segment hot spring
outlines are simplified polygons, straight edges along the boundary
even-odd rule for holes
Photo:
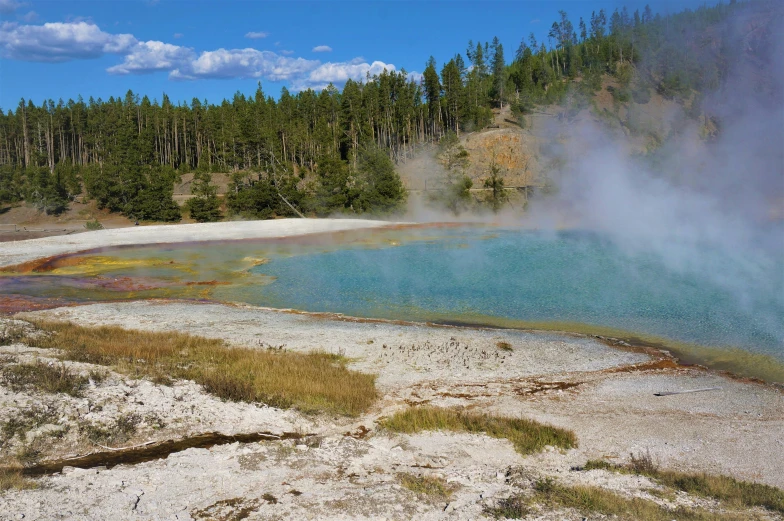
[[[359,317],[583,332],[654,344],[674,351],[681,359],[772,381],[784,380],[784,259],[774,256],[749,264],[721,251],[703,250],[697,261],[675,265],[653,252],[625,249],[600,234],[580,231],[537,232],[514,229],[463,226],[459,227],[418,227],[349,232],[275,240],[258,240],[124,247],[63,256],[42,263],[30,272],[6,271],[0,278],[0,293],[31,299],[58,299],[57,303],[152,298],[204,299],[316,312],[334,312]]]

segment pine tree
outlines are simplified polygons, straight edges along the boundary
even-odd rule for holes
[[[502,44],[499,41],[497,37],[494,37],[492,44],[493,58],[492,57],[493,69],[493,96],[497,104],[502,108],[505,99],[506,69]]]
[[[220,209],[220,202],[217,196],[217,188],[211,184],[212,176],[206,172],[198,172],[194,175],[193,184],[191,190],[194,197],[188,201],[187,206],[191,218],[199,222],[214,222],[219,221],[222,217]]]
[[[441,82],[443,87],[446,127],[457,134],[460,132],[461,108],[463,97],[463,85],[459,67],[457,63],[456,57],[443,66],[441,73]]]
[[[431,135],[434,139],[440,134],[441,112],[440,102],[441,98],[441,86],[436,68],[436,64],[435,60],[431,55],[423,74],[424,88],[424,92],[428,107],[428,127]]]
[[[494,212],[498,212],[506,201],[506,192],[504,188],[504,180],[500,173],[500,168],[495,161],[495,156],[493,156],[490,167],[488,177],[485,179],[484,184],[485,188],[491,189],[490,196],[490,205]]]
[[[394,165],[387,154],[380,148],[371,146],[364,149],[360,156],[357,175],[362,189],[358,198],[358,204],[361,210],[374,213],[395,211],[400,208],[406,199],[406,191],[398,174],[395,170]]]

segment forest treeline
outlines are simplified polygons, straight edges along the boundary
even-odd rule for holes
[[[359,82],[348,80],[341,91],[332,86],[318,92],[307,90],[293,94],[284,88],[277,100],[263,92],[261,83],[252,97],[239,93],[217,105],[196,99],[176,105],[164,94],[160,102],[128,92],[121,98],[34,102],[22,99],[16,108],[0,114],[0,203],[28,201],[47,213],[60,213],[80,193],[96,201],[98,206],[142,220],[175,221],[181,218],[180,208],[172,201],[173,187],[181,173],[195,172],[190,212],[198,220],[220,220],[222,213],[210,172],[235,172],[224,206],[229,213],[258,218],[305,213],[323,215],[335,212],[388,212],[399,208],[407,195],[393,165],[416,152],[418,146],[487,126],[492,120],[492,109],[508,103],[520,120],[536,105],[559,103],[576,111],[587,105],[591,95],[600,88],[603,75],[614,75],[622,87],[613,94],[621,101],[646,102],[652,87],[666,97],[686,97],[718,86],[726,74],[728,47],[705,50],[692,39],[728,17],[734,10],[752,8],[754,3],[731,3],[663,16],[647,8],[631,13],[626,9],[593,12],[589,20],[572,21],[563,10],[551,27],[546,41],[537,41],[533,34],[524,38],[514,53],[507,53],[497,39],[485,44],[469,42],[464,55],[459,53],[443,65],[430,58],[419,81],[410,80],[406,71],[387,71]]]

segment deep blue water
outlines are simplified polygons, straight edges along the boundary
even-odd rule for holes
[[[271,258],[271,262],[251,269],[256,273],[277,277],[274,283],[244,291],[241,300],[254,304],[373,317],[412,319],[496,317],[525,321],[561,321],[606,326],[715,347],[738,347],[784,359],[784,261],[778,258],[742,263],[729,252],[695,249],[691,258],[674,263],[654,251],[630,252],[597,235],[581,232],[544,233],[501,230],[488,239],[486,230],[442,232],[439,239],[404,241],[400,245],[370,248],[362,246]]]

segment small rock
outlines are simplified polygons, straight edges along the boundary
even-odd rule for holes
[[[299,444],[295,446],[295,450],[296,449],[300,451],[306,451],[308,450],[308,446],[304,444]]]
[[[76,408],[77,412],[80,416],[84,416],[90,412],[90,406],[89,401],[85,400],[78,404]]]

